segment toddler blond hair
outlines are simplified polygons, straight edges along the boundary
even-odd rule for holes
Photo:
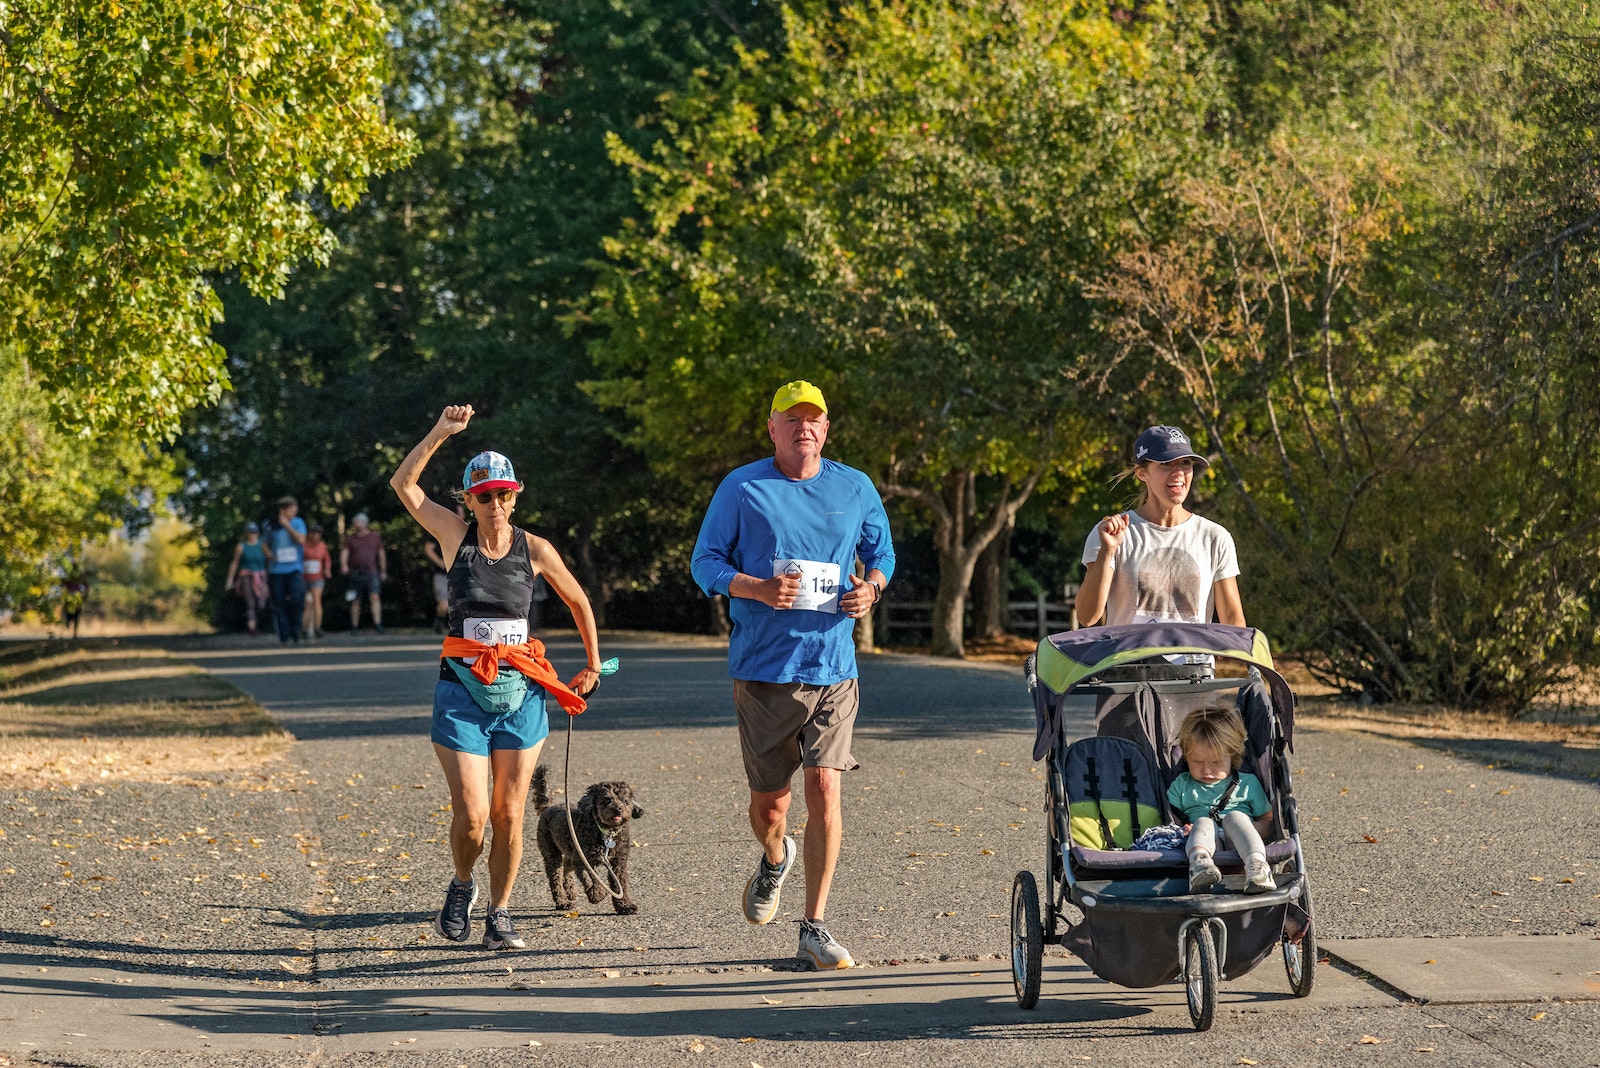
[[[1242,718],[1236,710],[1228,706],[1217,705],[1196,709],[1186,716],[1179,729],[1178,743],[1186,757],[1195,743],[1204,744],[1230,755],[1232,767],[1236,770],[1242,765],[1247,735]]]

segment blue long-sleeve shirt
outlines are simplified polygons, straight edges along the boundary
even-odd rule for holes
[[[263,538],[268,550],[268,573],[272,575],[303,571],[304,551],[301,543],[292,537],[287,529],[273,521]],[[296,515],[288,523],[304,538],[307,528],[305,521]]]
[[[858,556],[868,571],[876,567],[887,579],[893,575],[895,559],[887,517],[880,495],[866,474],[824,458],[820,472],[809,479],[795,480],[783,475],[771,457],[738,468],[723,480],[709,504],[690,565],[695,582],[707,593],[729,595],[729,583],[741,572],[762,580],[773,576],[775,561],[803,561],[837,565],[841,592],[851,589],[848,577]],[[729,675],[740,680],[829,685],[857,675],[852,619],[844,613],[799,608],[780,611],[753,599],[728,597],[733,628],[730,640]]]

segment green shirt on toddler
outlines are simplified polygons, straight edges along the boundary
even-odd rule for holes
[[[1167,799],[1174,812],[1181,814],[1187,822],[1210,815],[1210,810],[1228,787],[1231,779],[1225,778],[1211,785],[1202,784],[1185,771],[1177,777],[1168,788]],[[1253,774],[1240,772],[1238,785],[1221,812],[1243,809],[1253,820],[1270,812],[1270,804],[1261,783]]]

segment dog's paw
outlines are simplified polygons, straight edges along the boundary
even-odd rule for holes
[[[639,911],[639,907],[636,903],[630,902],[618,902],[615,907],[616,913],[620,915],[634,915]]]

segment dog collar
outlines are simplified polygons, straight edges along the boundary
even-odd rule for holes
[[[602,837],[606,839],[609,845],[613,845],[621,830],[621,826],[609,828],[596,819],[596,825],[598,830]]]

